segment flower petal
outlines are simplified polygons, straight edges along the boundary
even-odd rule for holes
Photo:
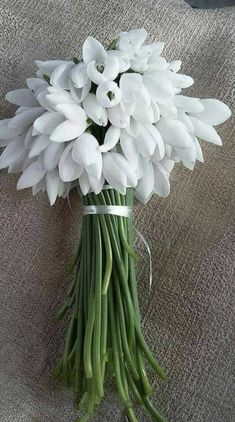
[[[121,147],[124,154],[127,159],[132,166],[134,170],[136,170],[138,163],[138,152],[136,147],[135,140],[124,130],[121,131],[120,141]]]
[[[49,101],[48,100],[48,89],[42,89],[38,95],[37,94],[37,99],[39,103],[44,109],[49,111],[53,111],[51,107],[51,105]]]
[[[177,108],[175,107],[173,102],[171,98],[169,101],[164,104],[159,104],[159,110],[162,117],[170,118],[175,119],[177,118]]]
[[[169,144],[175,147],[182,148],[187,148],[192,142],[192,138],[188,132],[186,131],[185,127],[182,122],[176,120],[170,119],[161,118],[157,124],[156,123],[156,127],[159,131],[165,143]]]
[[[91,185],[87,174],[85,169],[79,178],[79,182],[80,188],[84,196],[85,195],[91,190]]]
[[[5,97],[10,103],[21,106],[28,107],[38,107],[39,105],[37,100],[34,95],[30,89],[24,88],[26,89],[20,89],[8,92]]]
[[[131,137],[136,138],[139,134],[141,126],[138,121],[136,121],[131,115],[129,124],[125,129],[125,130]]]
[[[165,169],[168,174],[170,174],[174,167],[174,161],[171,160],[166,157],[164,157],[161,161],[160,163],[163,168]]]
[[[60,178],[65,182],[69,182],[78,179],[81,175],[82,171],[82,167],[76,162],[73,160],[72,155],[72,150],[74,143],[72,142],[68,144],[63,153],[61,156],[59,164],[59,170]]]
[[[46,135],[40,135],[35,137],[34,137],[32,145],[30,146],[29,157],[30,158],[31,158],[40,154],[49,144],[49,137]]]
[[[201,162],[205,162],[204,161],[202,150],[199,142],[197,138],[195,137],[197,136],[193,136],[194,144],[195,142],[196,154],[196,159]]]
[[[0,156],[0,169],[2,169],[8,167],[8,166],[21,158],[25,151],[24,144],[24,136],[19,136],[11,141],[5,148]]]
[[[154,123],[158,122],[158,121],[160,118],[160,113],[159,106],[156,101],[153,101],[152,99],[151,104],[154,116]]]
[[[7,140],[15,137],[21,134],[22,129],[20,128],[15,128],[9,127],[9,122],[10,124],[11,118],[7,119],[0,120],[0,139],[5,140]],[[3,146],[5,145],[0,145]]]
[[[173,61],[169,64],[168,69],[174,72],[178,72],[180,70],[182,63],[182,61],[180,60],[175,60]]]
[[[26,81],[28,88],[34,92],[37,92],[39,90],[44,89],[48,87],[48,83],[40,78],[27,78]]]
[[[62,123],[65,119],[63,115],[55,111],[49,112],[50,111],[46,112],[34,122],[34,127],[37,132],[42,134],[49,135],[53,132],[56,127]]]
[[[194,132],[194,128],[189,116],[183,111],[178,110],[177,115],[177,119],[182,122],[189,133],[193,133]]]
[[[87,83],[82,89],[81,97],[81,101],[85,101],[84,100],[87,96],[88,95],[91,88],[91,84],[92,84],[91,80],[89,79]]]
[[[136,102],[137,99],[141,90],[143,83],[142,77],[140,74],[134,73],[126,73],[121,76],[120,81],[120,87],[122,94],[122,96],[125,102]]]
[[[198,113],[202,111],[203,111],[204,108],[201,101],[199,99],[191,97],[189,97],[181,95],[176,95],[174,98],[174,102],[176,106],[177,107],[181,109],[182,111],[190,113]]]
[[[167,71],[166,72],[167,76],[170,80],[175,88],[186,88],[191,86],[195,83],[194,82],[193,78],[187,75],[179,74],[169,70]]]
[[[31,126],[28,130],[25,136],[25,139],[24,144],[26,149],[30,148],[33,142],[34,138],[33,133],[32,135],[33,130],[33,126]]]
[[[139,28],[141,29],[132,30],[128,32],[120,32],[119,37],[118,45],[118,49],[123,51],[127,51],[132,50],[134,46],[135,47],[139,48],[144,42],[147,36],[147,31],[143,28]]]
[[[105,179],[106,180],[108,184],[121,193],[124,194],[126,193],[127,181],[127,177],[124,171],[120,171],[120,167],[114,159],[111,153],[108,152],[103,155],[103,172]]]
[[[99,150],[99,145],[95,137],[89,133],[85,133],[79,137],[74,143],[72,153],[72,158],[79,164],[85,167],[85,168],[92,164],[96,161],[98,155],[102,155],[101,154]]]
[[[147,157],[151,156],[154,152],[156,145],[156,140],[149,128],[150,125],[148,126],[141,125],[140,133],[139,134],[136,139],[136,145],[138,150],[143,156]]]
[[[137,177],[135,172],[128,161],[122,154],[115,152],[111,152],[112,157],[118,165],[120,170],[124,172],[126,176],[127,180],[127,184],[128,186],[135,187],[137,184]]]
[[[158,162],[157,166],[154,167],[154,192],[160,196],[160,197],[164,197],[168,196],[170,192],[169,174]]]
[[[87,69],[87,67],[85,63],[81,62],[74,66],[71,71],[71,78],[76,88],[83,88],[86,84],[88,80]]]
[[[101,177],[102,171],[102,156],[101,154],[97,154],[96,160],[93,163],[86,167],[86,170],[90,180],[93,179],[97,179],[98,181]]]
[[[165,146],[164,142],[160,133],[155,126],[151,125],[149,125],[148,128],[149,131],[152,135],[155,140],[156,144],[155,149],[153,153],[152,158],[153,162],[156,162],[162,160],[165,154]]]
[[[0,139],[0,147],[4,147],[8,145],[12,140],[12,138],[10,139]]]
[[[154,112],[151,106],[149,106],[145,104],[144,105],[142,101],[141,102],[137,102],[134,112],[132,114],[133,118],[137,121],[143,124],[150,124],[154,122]]]
[[[43,165],[40,159],[34,162],[25,169],[19,180],[17,184],[17,190],[18,190],[26,188],[31,187],[39,182],[44,176],[46,172],[46,170]]]
[[[38,183],[32,186],[32,192],[33,196],[40,192],[41,190],[43,193],[46,192],[46,180],[45,175]]]
[[[118,58],[114,56],[108,55],[105,62],[105,69],[104,67],[103,75],[110,81],[111,81],[115,80],[119,73],[119,63]]]
[[[195,143],[192,143],[188,148],[180,149],[175,148],[175,153],[178,155],[184,166],[190,170],[193,170],[196,160],[196,148]]]
[[[71,69],[76,65],[72,62],[65,62],[56,67],[53,71],[50,78],[50,83],[55,86],[59,87],[63,89],[69,89],[69,85],[70,73]]]
[[[120,101],[121,97],[121,91],[117,84],[115,82],[111,81],[106,81],[98,86],[96,92],[96,97],[98,101],[103,107],[108,108],[116,106]]]
[[[47,92],[47,99],[49,103],[53,106],[55,106],[62,103],[74,104],[76,103],[71,94],[67,91],[60,89],[58,89],[52,93],[48,94]],[[49,92],[49,89],[48,90]]]
[[[73,140],[83,133],[85,129],[82,125],[73,123],[68,120],[66,120],[54,129],[50,136],[50,140],[56,143],[61,143]]]
[[[104,48],[100,42],[96,39],[92,37],[88,37],[85,41],[83,45],[83,61],[87,64],[93,60],[98,63],[104,64],[107,56],[107,54]]]
[[[94,122],[100,126],[106,126],[108,121],[107,111],[98,102],[95,94],[89,93],[83,101],[83,106],[87,114]]]
[[[108,111],[108,116],[109,120],[113,126],[121,128],[123,128],[127,127],[130,121],[130,116],[127,115],[120,105],[120,103],[115,106],[110,108],[108,108],[107,113]]]
[[[147,68],[148,71],[163,70],[167,68],[168,66],[167,60],[162,57],[157,56],[159,57],[153,58],[152,55],[148,61]]]
[[[48,75],[46,76],[50,77],[55,68],[64,63],[66,63],[65,61],[61,60],[51,60],[47,61],[35,61],[36,66],[38,67],[37,76],[42,77],[44,76],[42,75]]]
[[[228,119],[231,115],[231,111],[227,105],[220,101],[215,99],[203,99],[199,101],[202,105],[204,109],[198,113],[194,115],[192,115],[205,123],[213,126],[218,125],[222,123]]]
[[[28,109],[27,110],[17,114],[10,120],[9,124],[9,128],[15,128],[19,130],[19,131],[22,130],[34,122],[34,120],[38,118],[42,113],[44,111],[43,108],[39,107],[36,107]]]
[[[59,143],[55,143],[51,142],[48,146],[43,152],[42,154],[44,167],[45,167],[46,171],[50,171],[54,169],[55,169],[58,164],[64,150],[64,144]]]
[[[91,187],[95,194],[99,194],[101,191],[103,187],[104,183],[104,179],[102,176],[100,179],[96,179],[92,177],[89,174],[89,179]]]
[[[190,118],[194,127],[195,135],[199,138],[206,141],[213,143],[217,145],[222,145],[222,141],[220,137],[217,133],[215,129],[211,126],[205,123],[198,119],[191,116]]]
[[[149,45],[152,47],[152,53],[151,57],[154,56],[155,58],[161,55],[161,54],[163,50],[165,45],[164,42],[155,42]]]
[[[59,189],[58,196],[63,198],[67,198],[71,189],[74,187],[75,187],[74,182],[63,182],[61,181]],[[77,184],[76,185],[77,187]]]
[[[77,103],[81,103],[82,99],[82,96],[83,88],[76,88],[73,82],[70,79],[69,84],[70,88],[70,92],[72,97],[76,104]]]
[[[84,128],[83,132],[86,128],[87,126],[86,120],[87,122],[87,115],[83,108],[75,104],[71,104],[65,103],[63,104],[58,104],[56,107],[57,110],[63,114],[69,120],[74,123],[78,125],[80,125]]]
[[[27,151],[24,151],[18,160],[14,161],[13,163],[9,165],[8,169],[8,173],[14,174],[21,173],[23,170],[24,163],[26,158],[27,158]]]
[[[104,75],[102,71],[99,71],[97,67],[97,64],[94,59],[93,61],[89,62],[87,66],[87,73],[90,79],[97,85],[104,83],[107,79]],[[103,64],[102,66],[104,66]]]
[[[135,196],[141,203],[146,204],[150,198],[152,194],[154,187],[154,171],[152,163],[148,163],[145,167],[144,169],[143,176],[138,182],[135,192]]]
[[[163,104],[168,101],[169,98],[173,97],[174,93],[174,90],[172,85],[170,81],[159,71],[160,72],[153,72],[143,75],[143,78],[144,84],[148,90],[152,98],[158,101],[158,103]]]
[[[61,181],[60,180],[59,174],[57,169],[54,170],[46,173],[46,188],[48,196],[50,203],[51,207],[54,204],[57,198],[60,186]]]
[[[128,55],[121,51],[115,50],[110,50],[106,52],[109,58],[111,56],[117,58],[119,63],[119,72],[122,73],[126,71],[130,68],[130,61],[128,57]]]
[[[120,128],[117,128],[111,125],[108,129],[105,135],[103,146],[102,144],[99,148],[99,150],[102,152],[106,152],[114,148],[114,147],[118,142],[120,138],[120,134],[121,132]]]

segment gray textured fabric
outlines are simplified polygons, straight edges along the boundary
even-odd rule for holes
[[[148,341],[169,374],[168,382],[154,381],[156,403],[171,422],[231,422],[235,421],[234,384],[234,305],[235,217],[234,176],[234,126],[231,118],[219,131],[225,141],[222,148],[204,143],[205,163],[197,165],[194,173],[179,167],[172,175],[172,195],[165,200],[155,197],[145,208],[138,204],[135,209],[136,226],[148,240],[153,254],[154,283],[150,301],[148,295],[148,259],[143,247],[138,245],[144,257],[138,267],[139,289],[144,331]],[[49,207],[45,196],[32,197],[30,192],[16,192],[15,188],[17,177],[2,172],[0,178],[0,307],[1,311],[0,330],[0,422],[73,422],[77,414],[73,406],[73,395],[52,381],[51,371],[63,347],[65,324],[53,321],[53,315],[62,302],[68,283],[66,265],[77,244],[81,223],[81,209],[75,192],[71,196],[71,209],[67,201],[59,201],[53,208]],[[183,58],[183,71],[193,76],[196,82],[190,91],[191,95],[220,98],[232,107],[232,89],[234,85],[234,9],[228,8],[215,11],[194,10],[183,1],[159,0],[96,0],[92,1],[78,0],[1,0],[0,7],[1,42],[0,49],[1,76],[0,95],[0,117],[10,116],[13,110],[3,99],[6,91],[23,86],[26,77],[33,76],[35,71],[34,59],[69,58],[77,54],[80,45],[88,35],[93,34],[106,44],[118,31],[143,26],[148,30],[151,40],[160,39],[166,42],[165,53],[168,59]],[[93,421],[120,422],[125,420],[114,389],[108,384],[106,399],[96,412]],[[149,418],[140,409],[138,413],[140,422],[149,422]]]

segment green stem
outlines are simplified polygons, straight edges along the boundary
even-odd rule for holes
[[[57,315],[61,319],[66,312],[70,312],[70,319],[63,357],[58,363],[55,373],[59,380],[64,381],[71,386],[80,402],[79,408],[84,412],[83,417],[77,418],[77,422],[88,422],[93,414],[95,405],[99,403],[104,395],[105,374],[111,367],[111,373],[115,378],[116,386],[127,416],[130,422],[138,422],[131,400],[133,396],[146,410],[154,421],[166,422],[154,407],[149,398],[152,393],[152,389],[147,374],[145,366],[147,361],[162,378],[166,377],[165,373],[154,358],[142,335],[135,271],[135,260],[137,256],[133,247],[133,227],[132,218],[122,217],[114,215],[85,215],[83,219],[81,240],[76,257],[73,264],[74,276],[74,281],[71,285],[64,305]],[[133,206],[134,189],[128,188],[126,195],[121,195],[113,189],[104,190],[99,194],[90,193],[82,198],[83,205],[106,205]]]
[[[94,337],[93,347],[94,361],[94,377],[97,388],[97,392],[99,397],[103,397],[104,393],[103,388],[102,378],[101,355],[101,309],[102,297],[101,293],[102,285],[102,246],[101,237],[100,224],[97,215],[94,219],[95,230],[95,234],[96,256],[96,262],[95,269],[96,279],[94,289],[95,287],[95,314]]]

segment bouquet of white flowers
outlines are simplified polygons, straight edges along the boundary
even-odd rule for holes
[[[221,145],[221,140],[214,127],[229,118],[230,110],[224,103],[214,99],[201,99],[184,96],[180,92],[193,84],[193,78],[179,73],[182,61],[178,60],[169,63],[161,54],[164,46],[162,42],[145,44],[147,34],[144,28],[127,32],[122,32],[114,39],[106,50],[99,41],[89,36],[83,44],[82,59],[37,61],[37,77],[27,79],[27,88],[11,91],[6,95],[6,99],[19,107],[14,117],[0,121],[0,146],[6,147],[0,157],[0,169],[8,167],[9,173],[22,172],[17,185],[17,189],[32,187],[33,194],[46,190],[51,206],[55,203],[57,197],[66,197],[72,188],[77,187],[82,199],[84,210],[81,240],[72,266],[73,280],[64,305],[57,315],[60,319],[69,310],[70,321],[66,339],[64,353],[56,368],[56,376],[73,389],[85,414],[77,420],[85,422],[92,416],[94,407],[104,397],[104,382],[107,366],[115,380],[120,398],[131,422],[137,421],[133,408],[134,400],[143,405],[155,421],[165,421],[150,401],[152,390],[145,368],[147,362],[162,379],[166,376],[148,348],[141,330],[134,262],[137,256],[133,248],[132,208],[134,196],[144,204],[155,193],[164,198],[170,191],[169,177],[175,163],[181,163],[192,171],[197,160],[203,162],[203,157],[199,139]]]

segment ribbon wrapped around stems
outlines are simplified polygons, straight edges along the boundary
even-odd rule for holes
[[[83,207],[83,215],[91,215],[98,214],[103,215],[108,214],[125,217],[131,217],[132,213],[132,207],[121,205],[89,205]]]

